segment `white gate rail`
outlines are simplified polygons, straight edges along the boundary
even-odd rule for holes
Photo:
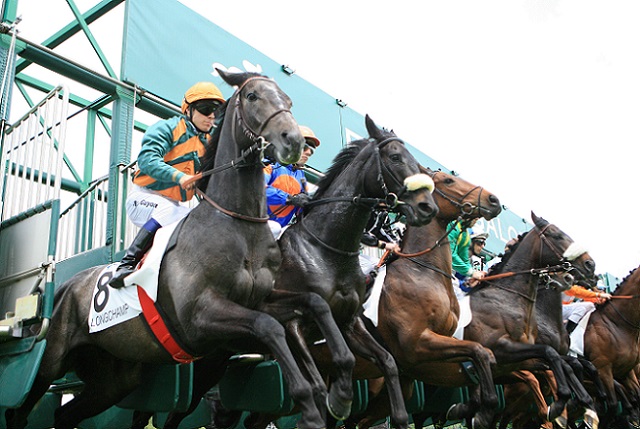
[[[62,171],[68,107],[68,90],[62,86],[58,86],[14,124],[4,130],[0,130],[2,134],[2,155],[0,165],[4,174],[0,183],[0,193],[2,204],[0,208],[0,220],[3,221],[49,200],[60,198]]]

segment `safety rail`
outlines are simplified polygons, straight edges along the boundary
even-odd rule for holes
[[[93,181],[86,190],[79,195],[60,215],[56,260],[60,261],[83,252],[105,246],[107,245],[108,206],[109,190],[109,176],[105,175]],[[115,236],[119,238],[124,230],[124,243],[117,239],[115,244],[121,243],[115,251],[121,250],[132,241],[137,231],[137,227],[130,222],[125,216],[118,216],[116,221]],[[118,195],[126,195],[125,186],[130,182],[135,163],[119,168],[120,173]],[[124,206],[116,208],[118,213],[124,213]]]
[[[60,194],[68,107],[68,90],[63,86],[59,86],[54,89],[39,103],[33,107],[21,118],[12,125],[1,131],[2,155],[0,163],[4,173],[0,185],[0,194],[2,198],[0,220],[3,221],[46,201],[59,198]]]

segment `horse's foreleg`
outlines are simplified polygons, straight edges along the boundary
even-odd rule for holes
[[[328,303],[320,296],[314,293],[302,293],[274,290],[269,296],[263,309],[266,313],[270,314],[286,326],[291,339],[295,342],[297,349],[298,362],[306,369],[316,391],[320,394],[320,390],[324,401],[326,388],[303,337],[300,327],[300,311],[306,316],[311,316],[326,341],[332,358],[331,374],[333,381],[330,386],[329,395],[326,399],[329,411],[336,419],[341,420],[347,418],[350,413],[353,397],[353,390],[352,375],[355,364],[355,359],[333,317]]]
[[[295,319],[286,323],[285,327],[287,331],[289,342],[297,362],[301,370],[305,374],[311,385],[313,394],[316,404],[322,415],[326,415],[327,410],[337,420],[343,420],[349,415],[351,406],[351,397],[343,399],[342,403],[345,414],[336,415],[336,406],[335,401],[328,401],[327,387],[325,382],[317,368],[310,353],[302,333],[299,319]]]
[[[469,360],[473,362],[478,375],[481,396],[478,404],[464,405],[458,405],[451,412],[458,418],[472,417],[466,414],[475,413],[474,426],[479,427],[487,427],[493,419],[493,415],[498,404],[498,397],[493,379],[493,375],[491,367],[496,361],[492,352],[477,342],[458,339],[438,334],[427,329],[421,333],[411,356],[411,362],[407,365],[426,365],[428,371],[428,363],[435,362],[461,362]]]
[[[497,342],[492,349],[499,363],[512,364],[523,362],[532,359],[540,359],[546,362],[553,372],[558,388],[557,387],[558,402],[561,402],[561,408],[563,408],[570,397],[571,393],[562,363],[562,359],[556,350],[547,345],[519,343],[503,338]]]
[[[235,340],[245,341],[249,340],[261,343],[268,348],[279,363],[284,378],[288,386],[290,395],[293,400],[300,408],[302,416],[298,422],[298,428],[303,429],[311,428],[315,429],[325,427],[324,420],[315,404],[309,383],[304,377],[295,360],[287,342],[285,328],[272,316],[263,312],[249,309],[231,301],[222,299],[212,293],[207,300],[207,296],[201,296],[193,310],[195,314],[202,315],[195,320],[193,332],[197,333],[197,339],[193,342],[198,342],[203,349],[214,347],[219,341],[228,342]]]
[[[360,318],[355,318],[353,324],[344,331],[346,339],[351,349],[354,353],[367,359],[374,361],[383,373],[388,391],[391,408],[391,417],[392,421],[397,428],[403,429],[408,427],[408,416],[404,402],[400,381],[398,369],[394,357],[384,348],[380,345],[366,329],[363,322]]]

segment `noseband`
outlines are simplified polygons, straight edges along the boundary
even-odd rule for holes
[[[576,259],[582,255],[579,255],[573,258],[569,259],[564,256],[564,251],[562,251],[550,240],[546,237],[545,233],[547,229],[552,225],[548,223],[545,227],[540,230],[536,226],[536,229],[541,240],[540,249],[540,257],[542,257],[543,246],[546,244],[552,251],[559,260],[560,263],[564,264],[568,267],[571,267],[566,271],[575,270],[582,279],[588,280],[588,276],[578,267],[572,264],[572,261]]]
[[[469,217],[475,213],[480,216],[482,208],[481,200],[483,189],[481,186],[477,186],[468,191],[468,192],[458,199],[455,199],[441,190],[436,187],[434,191],[439,195],[459,209],[463,217]],[[475,205],[469,202],[463,202],[471,193],[479,189],[477,201],[477,204]],[[433,173],[432,178],[434,178],[441,171],[437,171]]]
[[[242,91],[249,82],[261,80],[276,83],[271,79],[261,76],[257,76],[248,79],[237,89],[235,100],[235,108],[234,110],[236,119],[233,124],[235,128],[236,123],[241,129],[243,135],[253,142],[258,144],[260,147],[260,159],[262,159],[264,150],[271,144],[262,136],[263,131],[271,120],[282,113],[291,113],[290,109],[279,109],[273,112],[260,126],[256,132],[247,122],[243,104],[241,100]]]

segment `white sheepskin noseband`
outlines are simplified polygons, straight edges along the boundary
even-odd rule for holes
[[[582,255],[587,252],[586,248],[577,244],[574,242],[567,248],[563,254],[563,258],[569,261],[572,261],[576,259]]]
[[[434,183],[430,176],[423,174],[418,174],[405,178],[404,183],[408,191],[413,191],[421,189],[426,188],[432,193],[435,187]]]

